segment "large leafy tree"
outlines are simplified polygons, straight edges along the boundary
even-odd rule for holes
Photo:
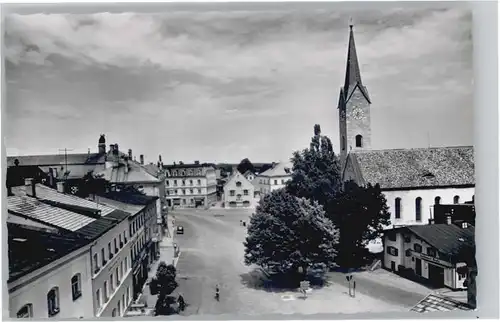
[[[389,225],[389,214],[385,198],[378,185],[374,186],[359,187],[353,181],[346,184],[342,182],[340,163],[329,138],[321,134],[321,127],[317,123],[314,127],[314,134],[309,148],[294,153],[292,160],[293,170],[292,178],[288,183],[286,188],[288,192],[298,197],[303,197],[315,200],[324,207],[327,216],[339,230],[340,236],[337,248],[338,254],[336,262],[339,266],[355,268],[365,265],[370,257],[365,247],[369,241],[380,235],[384,225]]]
[[[335,245],[338,240],[338,233],[333,223],[326,217],[322,206],[304,198],[299,198],[287,193],[283,188],[267,194],[261,201],[251,218],[248,228],[248,236],[244,242],[245,250],[245,265],[256,264],[269,272],[281,277],[285,276],[296,277],[301,279],[307,277],[306,275],[318,277],[334,264],[336,253]],[[289,281],[296,282],[292,277]]]
[[[287,191],[298,197],[303,197],[315,200],[325,207],[327,213],[329,202],[333,199],[335,199],[341,190],[342,186],[339,161],[333,150],[332,143],[328,137],[321,135],[320,125],[316,124],[314,127],[314,135],[311,140],[310,147],[301,151],[295,151],[292,158],[293,170],[292,178],[287,185]]]
[[[332,201],[330,207],[331,211],[329,215],[333,218],[340,231],[340,240],[338,251],[337,265],[344,267],[357,268],[366,264],[372,259],[366,247],[370,241],[381,236],[383,229],[390,224],[390,215],[385,197],[382,192],[378,184],[374,185],[369,184],[365,187],[361,187],[351,181],[345,183],[343,191]]]
[[[156,276],[151,279],[150,286],[151,294],[154,295],[158,294],[158,298],[155,307],[155,311],[156,315],[168,315],[173,313],[171,306],[175,302],[175,298],[169,295],[178,287],[178,283],[176,281],[176,268],[172,265],[168,265],[164,262],[160,262],[160,263],[157,269]]]
[[[255,173],[255,169],[253,165],[248,158],[244,158],[237,167],[237,170],[242,174],[249,170],[253,173]]]

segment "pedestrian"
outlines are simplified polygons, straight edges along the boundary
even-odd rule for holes
[[[178,298],[177,300],[179,305],[179,309],[180,311],[184,311],[185,307],[185,301],[182,295],[183,294],[179,294]]]

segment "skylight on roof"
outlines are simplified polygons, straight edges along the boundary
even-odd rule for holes
[[[13,238],[13,241],[20,242],[24,242],[28,240],[24,238],[23,238]]]

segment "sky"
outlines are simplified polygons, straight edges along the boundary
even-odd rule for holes
[[[330,7],[323,9],[297,10],[285,7],[268,9],[264,6],[260,9],[240,7],[236,10],[172,10],[156,13],[139,12],[80,14],[9,14],[5,19],[5,104],[2,111],[3,131],[7,155],[54,154],[65,148],[75,152],[96,152],[99,135],[106,134],[107,144],[116,143],[123,152],[132,149],[134,155],[144,154],[147,162],[156,162],[160,153],[164,162],[182,161],[237,162],[247,157],[254,162],[287,161],[294,151],[308,147],[315,124],[320,124],[323,133],[331,138],[335,151],[339,150],[337,105],[339,90],[344,80],[350,17],[354,23],[355,38],[362,79],[371,97],[372,149],[473,145],[473,120],[472,17],[470,11],[463,9],[401,8],[358,10]]]

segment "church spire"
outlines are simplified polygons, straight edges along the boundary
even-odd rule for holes
[[[344,89],[344,94],[348,96],[350,86],[356,85],[358,83],[361,87],[362,85],[360,70],[356,50],[354,38],[352,17],[349,24],[350,32],[348,50],[346,71]]]

